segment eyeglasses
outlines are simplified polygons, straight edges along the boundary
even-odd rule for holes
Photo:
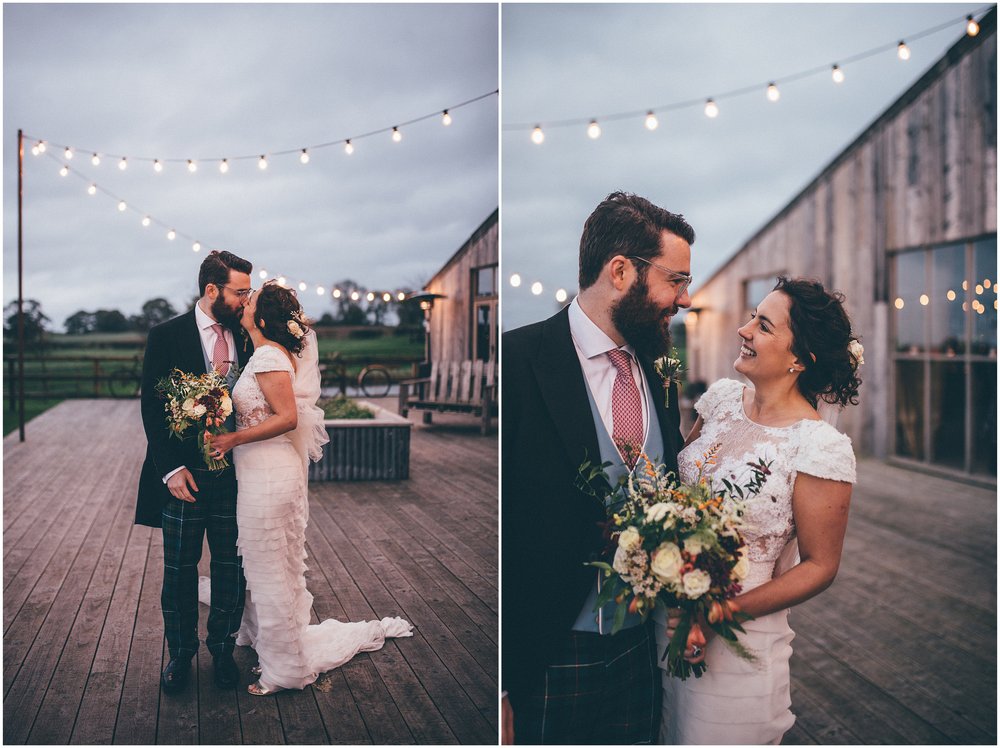
[[[245,289],[234,289],[227,285],[216,284],[218,289],[222,289],[229,288],[241,299],[248,299],[251,294],[253,293],[253,289],[249,288]]]
[[[671,280],[675,283],[678,295],[683,295],[693,281],[693,277],[691,274],[678,272],[662,266],[640,257],[634,256],[627,256],[631,260],[638,260],[653,267],[670,276],[672,276]]]

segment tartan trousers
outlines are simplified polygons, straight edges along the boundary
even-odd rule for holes
[[[660,673],[656,663],[655,641],[647,623],[612,635],[569,631],[549,664],[521,698],[514,702],[515,739],[518,744],[649,744],[657,742],[661,691]]]
[[[191,658],[198,650],[198,566],[206,533],[210,550],[211,602],[207,625],[206,645],[213,656],[233,651],[244,608],[246,583],[236,545],[238,532],[236,516],[237,485],[234,468],[229,468],[220,477],[203,470],[192,470],[198,489],[195,503],[184,502],[171,496],[163,509],[162,526],[164,549],[164,571],[161,601],[167,643],[171,658]]]

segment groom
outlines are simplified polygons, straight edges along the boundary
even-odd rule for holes
[[[192,659],[198,648],[198,565],[206,532],[211,554],[211,606],[207,623],[207,647],[213,656],[215,684],[232,689],[240,678],[232,654],[243,611],[246,584],[236,547],[237,531],[236,513],[237,483],[233,466],[217,472],[209,471],[192,435],[181,441],[170,436],[165,419],[164,402],[155,390],[157,381],[169,375],[174,368],[199,375],[213,368],[226,377],[231,391],[239,367],[249,358],[242,341],[234,335],[250,292],[251,263],[227,251],[212,251],[201,264],[198,278],[200,297],[192,310],[150,329],[144,357],[141,392],[142,420],[148,444],[140,478],[135,523],[163,529],[164,571],[161,601],[170,660],[160,677],[164,692],[180,692],[189,678]],[[231,415],[226,427],[235,431],[235,421]]]
[[[574,487],[579,466],[588,458],[597,463],[609,461],[612,484],[634,467],[636,453],[642,451],[676,471],[676,455],[682,445],[676,387],[671,385],[667,408],[663,386],[651,362],[669,351],[668,325],[680,307],[689,307],[690,249],[695,233],[685,220],[635,195],[615,192],[600,203],[585,223],[579,251],[579,296],[554,317],[504,334],[502,480],[503,608],[503,741],[523,743],[647,743],[656,742],[660,691],[653,633],[636,615],[628,617],[623,631],[610,635],[614,604],[594,613],[601,573],[583,563],[597,559],[607,543],[600,525],[606,518],[603,504]]]

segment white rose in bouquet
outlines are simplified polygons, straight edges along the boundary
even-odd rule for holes
[[[691,555],[695,556],[707,549],[711,549],[715,543],[715,535],[709,531],[700,531],[693,534],[684,540],[684,550]]]
[[[630,526],[619,534],[618,544],[619,548],[628,551],[639,547],[641,543],[641,537],[638,531],[635,527]]]
[[[653,523],[658,522],[666,516],[669,510],[669,505],[663,502],[659,502],[651,506],[645,513],[645,521],[648,523]]]
[[[684,561],[677,545],[671,542],[664,542],[653,552],[651,560],[651,571],[660,581],[668,584],[679,581],[679,573]]]
[[[232,413],[233,409],[233,404],[231,399],[229,395],[225,395],[221,398],[220,405],[220,410],[224,417],[228,417]]]
[[[706,593],[711,588],[711,577],[709,573],[700,569],[693,569],[683,576],[683,587],[685,595],[689,598],[696,599]]]

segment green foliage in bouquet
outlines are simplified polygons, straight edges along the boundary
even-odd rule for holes
[[[665,466],[641,455],[638,469],[613,487],[605,472],[610,463],[598,465],[587,459],[579,468],[577,487],[604,502],[608,510],[609,555],[613,552],[613,561],[592,561],[587,564],[602,570],[605,580],[596,603],[597,609],[613,601],[616,607],[612,633],[619,631],[627,613],[638,613],[644,621],[657,605],[680,610],[679,623],[664,657],[669,673],[682,679],[703,674],[705,662],[691,664],[683,657],[687,644],[705,646],[705,637],[699,621],[705,621],[741,658],[754,659],[751,653],[739,643],[738,634],[745,633],[741,623],[750,619],[732,599],[742,590],[740,583],[749,568],[741,529],[745,498],[758,493],[770,472],[768,462],[748,463],[751,477],[742,485],[723,479],[718,487],[705,474],[705,467],[715,464],[718,444],[695,462],[700,474],[692,484],[681,483]]]

